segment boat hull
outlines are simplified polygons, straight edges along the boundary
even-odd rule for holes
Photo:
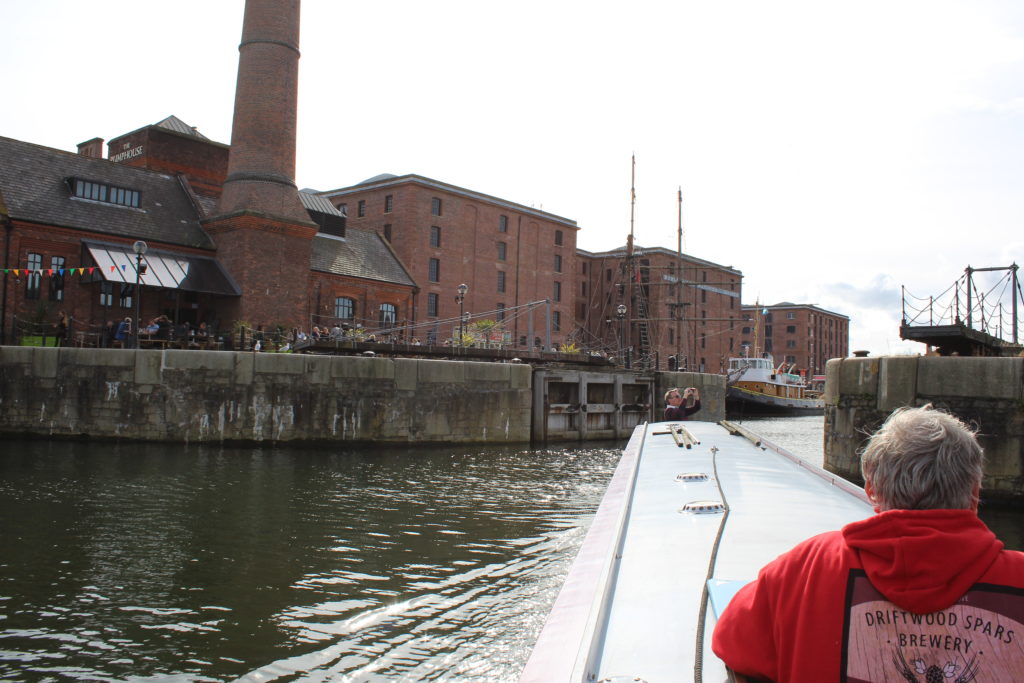
[[[730,415],[752,414],[761,415],[809,415],[822,414],[824,407],[823,398],[805,398],[774,396],[731,385],[727,390],[727,410]]]

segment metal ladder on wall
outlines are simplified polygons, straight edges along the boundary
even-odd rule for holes
[[[649,316],[648,307],[646,299],[641,292],[637,298],[637,310],[638,314],[637,318],[638,332],[638,353],[637,358],[639,362],[642,358],[645,365],[650,365],[650,343]]]

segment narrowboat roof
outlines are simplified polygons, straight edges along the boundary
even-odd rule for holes
[[[806,538],[873,514],[863,490],[729,423],[687,422],[672,430],[669,423],[640,424],[633,433],[588,533],[519,681],[641,681],[726,680],[727,671],[709,647],[716,617],[736,589],[754,578],[761,566]],[[693,440],[678,446],[673,431]]]

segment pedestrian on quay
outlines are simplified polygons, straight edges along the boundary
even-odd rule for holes
[[[70,324],[69,318],[65,311],[61,310],[58,314],[58,319],[54,326],[55,328],[55,345],[59,347],[68,345],[68,336]]]
[[[779,683],[834,681],[1024,681],[1024,656],[1019,625],[1024,619],[1024,553],[1008,550],[977,516],[983,469],[983,454],[974,431],[954,416],[928,406],[898,409],[869,440],[860,460],[866,491],[878,514],[806,540],[762,568],[756,580],[740,589],[724,610],[713,633],[712,649],[734,672]]]

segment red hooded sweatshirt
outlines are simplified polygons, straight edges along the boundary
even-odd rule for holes
[[[1024,552],[1008,551],[972,510],[892,510],[809,539],[765,566],[756,579],[738,592],[718,621],[712,640],[713,651],[734,671],[780,683],[842,681],[850,682],[949,683],[1024,681]]]

